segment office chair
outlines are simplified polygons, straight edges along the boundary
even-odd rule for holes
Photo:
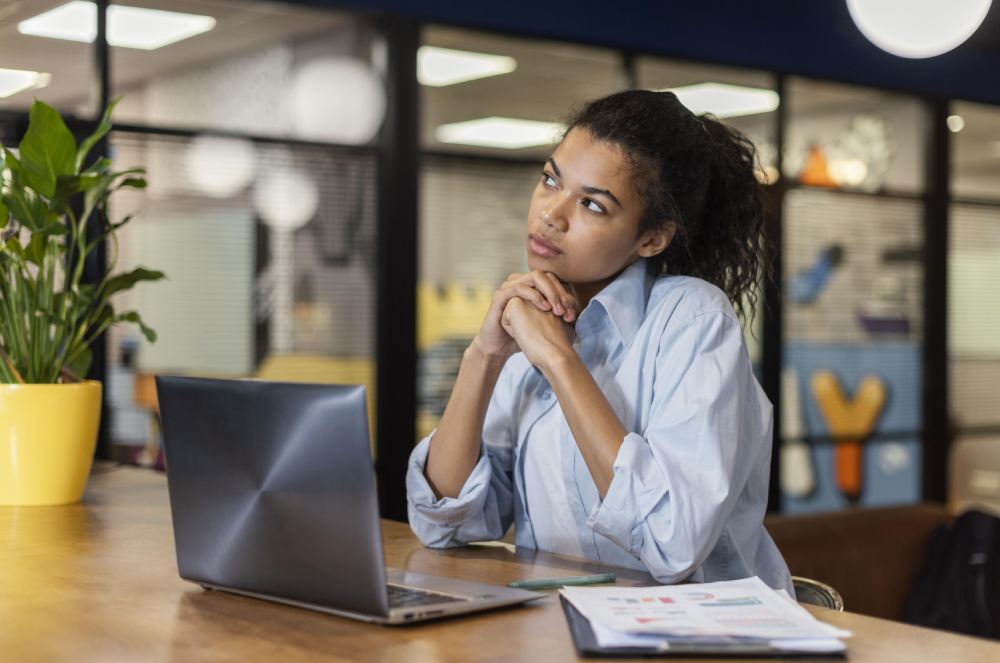
[[[815,580],[798,576],[792,576],[796,600],[801,603],[820,606],[838,611],[844,611],[844,603],[842,597],[838,591],[829,585]]]

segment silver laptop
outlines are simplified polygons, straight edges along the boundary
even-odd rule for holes
[[[394,570],[385,567],[370,445],[364,387],[169,377],[156,377],[162,421],[173,526],[180,577],[206,587],[261,598],[371,622],[400,624],[511,605],[541,598],[543,594],[504,587]]]

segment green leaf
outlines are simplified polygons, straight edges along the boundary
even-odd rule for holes
[[[17,258],[23,259],[24,255],[24,250],[17,237],[16,236],[8,239],[5,245],[7,251]]]
[[[4,148],[4,164],[13,174],[17,174],[21,173],[23,169],[19,160],[15,154],[8,148]]]
[[[152,270],[143,267],[139,267],[132,271],[116,275],[108,279],[104,286],[103,296],[108,297],[115,293],[132,288],[137,283],[141,281],[155,281],[165,278],[164,272]]]
[[[88,191],[101,183],[101,176],[97,174],[86,173],[79,175],[64,175],[58,177],[51,206],[53,213],[63,214],[69,205],[71,197],[83,191]]]
[[[116,231],[130,222],[135,217],[135,213],[132,213],[125,216],[121,221],[114,223],[110,223],[110,231]]]
[[[48,224],[49,216],[49,210],[43,201],[22,188],[12,187],[7,194],[2,196],[2,202],[8,209],[11,215],[30,230],[34,231]]]
[[[110,303],[105,303],[100,310],[99,314],[92,322],[92,327],[100,327],[105,323],[113,322],[114,314],[114,310]]]
[[[91,306],[95,300],[96,294],[96,286],[93,284],[80,284],[77,294],[80,305],[85,308]]]
[[[41,266],[45,255],[48,241],[47,236],[41,233],[35,232],[32,236],[24,253],[26,259],[35,264]]]
[[[76,156],[75,166],[75,170],[79,172],[87,155],[90,151],[108,132],[112,128],[111,116],[114,109],[121,99],[120,96],[110,102],[104,113],[102,119],[94,133],[86,138],[81,144]]]
[[[50,199],[54,196],[58,176],[76,174],[75,163],[77,148],[75,138],[66,126],[59,112],[43,102],[36,100],[31,107],[29,118],[29,127],[19,146],[20,161],[28,184],[39,193]]]
[[[118,174],[105,172],[100,172],[95,175],[96,179],[95,183],[84,192],[84,202],[83,211],[79,217],[81,223],[86,223],[95,209],[101,209],[106,204],[109,193],[109,189]]]
[[[89,370],[92,360],[93,355],[90,349],[82,346],[75,356],[66,363],[65,368],[78,377],[82,377],[86,375]]]
[[[141,332],[149,343],[155,343],[157,339],[157,336],[155,331],[144,324],[137,311],[131,311],[115,317],[115,321],[125,321],[134,323],[138,325]]]
[[[101,178],[99,174],[83,173],[76,177],[78,182],[75,182],[75,191],[86,191],[100,184]]]
[[[141,167],[135,167],[124,170],[110,173],[114,178],[124,177],[130,175],[145,175],[145,168]]]
[[[101,175],[109,173],[112,165],[112,163],[110,159],[106,157],[102,157],[89,166],[86,170],[82,171],[82,174],[92,174]]]
[[[0,230],[6,227],[7,223],[8,223],[10,214],[8,208],[0,200]]]
[[[116,189],[127,187],[139,189],[145,189],[147,186],[147,182],[145,178],[130,177],[123,180],[119,183]]]
[[[65,224],[59,221],[55,221],[34,232],[49,236],[55,235],[56,236],[68,234],[68,230]]]

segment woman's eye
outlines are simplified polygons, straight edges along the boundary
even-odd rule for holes
[[[584,199],[584,203],[590,211],[600,213],[606,212],[602,206],[591,199]],[[593,205],[593,207],[590,206]]]
[[[549,180],[551,180],[553,186],[555,184],[555,180],[552,176],[545,172],[543,172],[542,175],[542,180],[543,184],[549,185]]]

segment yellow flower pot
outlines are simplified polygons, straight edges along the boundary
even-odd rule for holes
[[[81,498],[88,478],[96,443],[100,418],[102,385],[95,380],[76,384],[0,384],[0,505],[52,505],[78,502]]]

